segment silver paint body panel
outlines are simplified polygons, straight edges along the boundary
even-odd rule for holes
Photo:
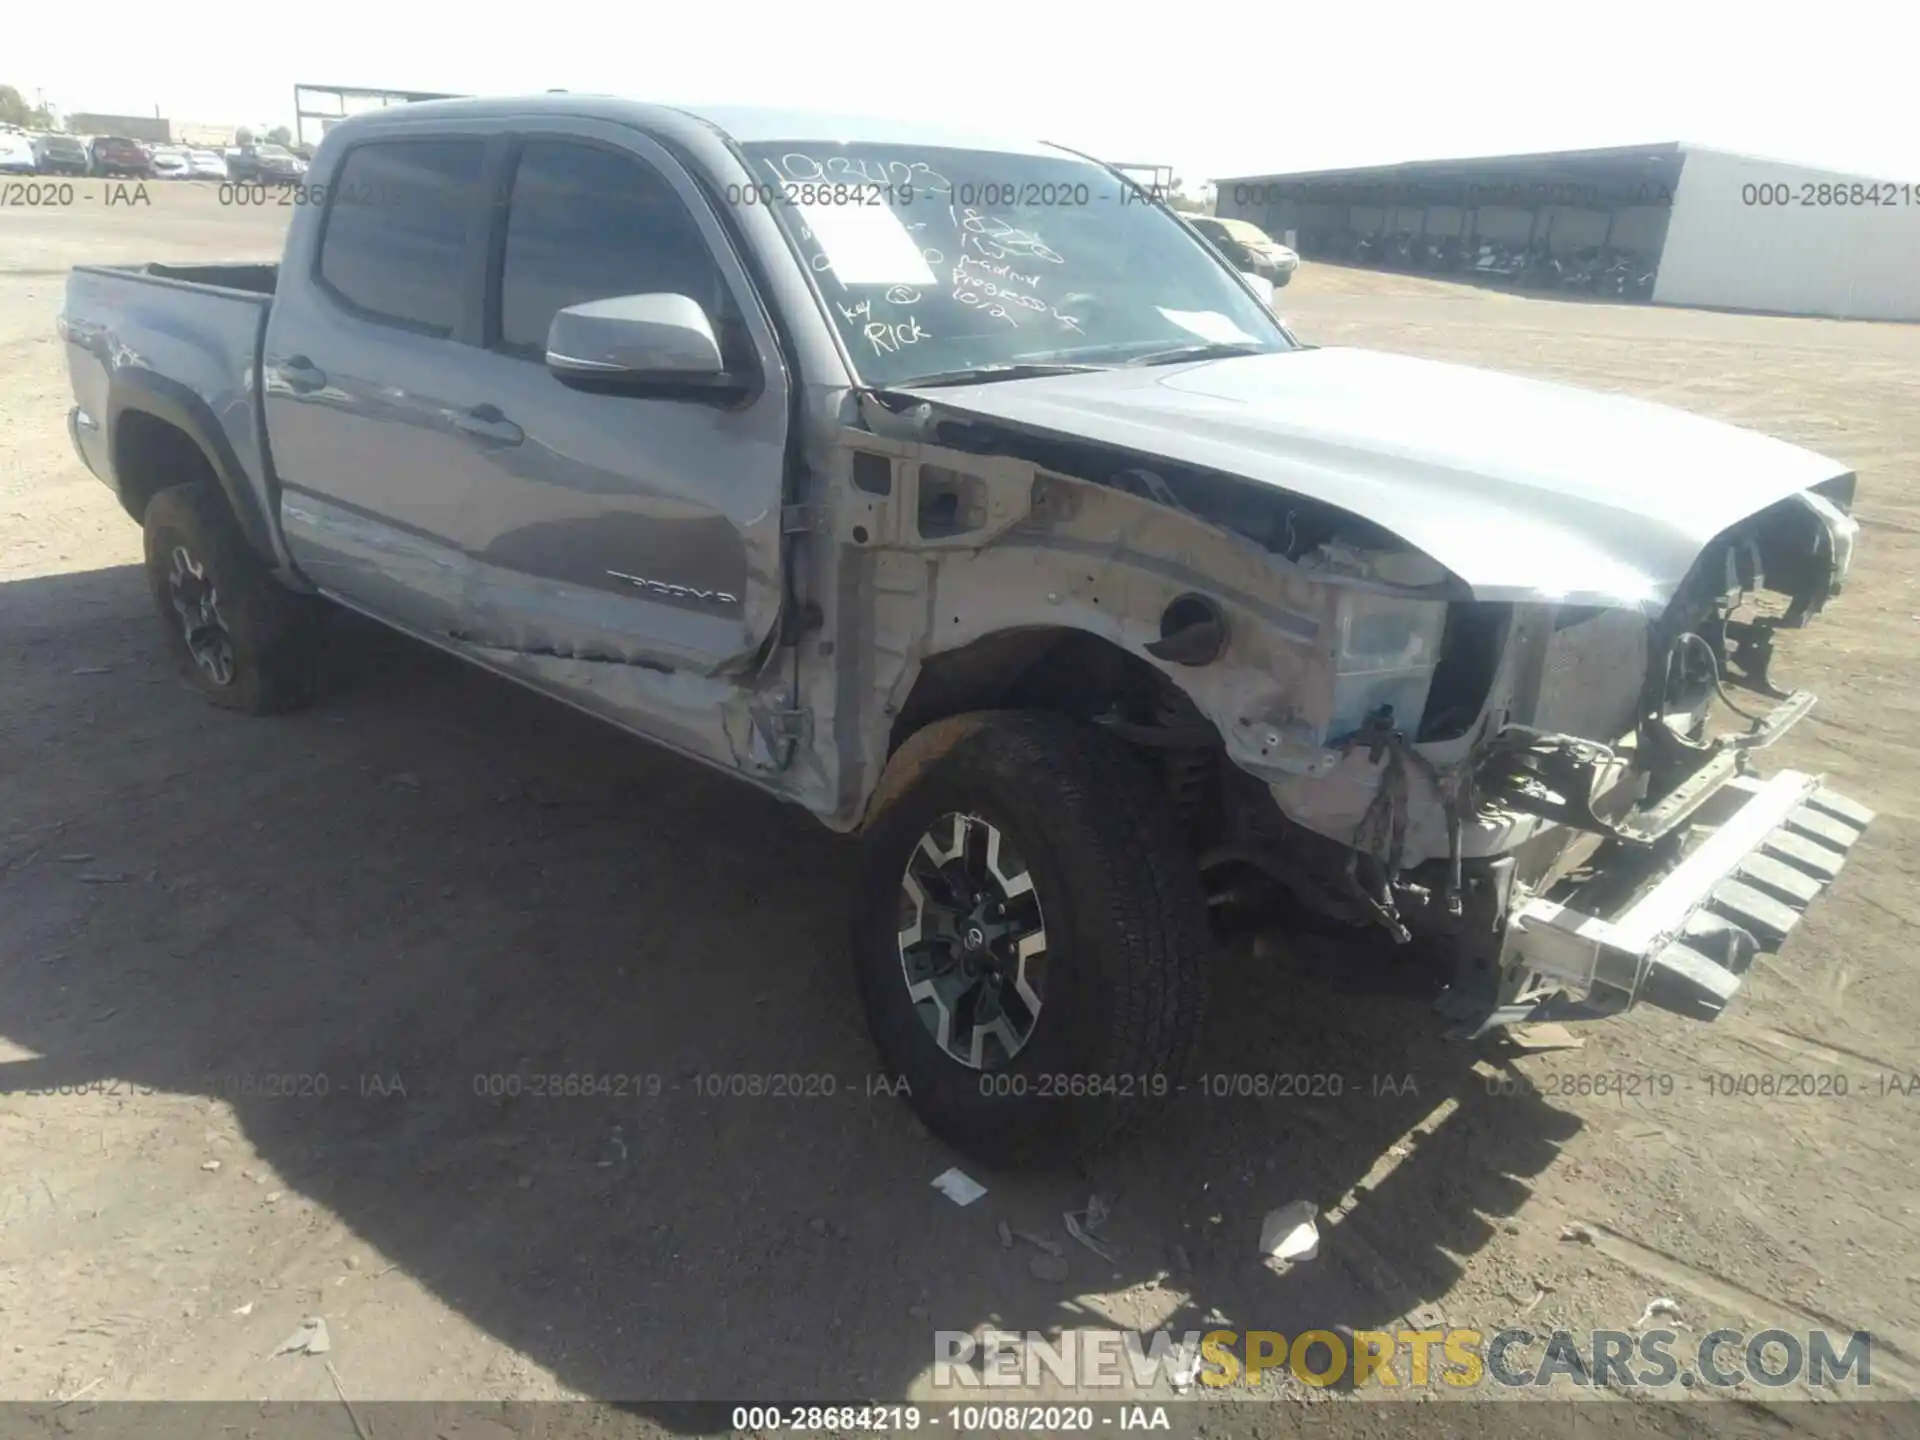
[[[1112,444],[1246,478],[1340,507],[1387,529],[1458,575],[1480,600],[1660,608],[1708,542],[1729,526],[1780,499],[1848,472],[1839,462],[1758,433],[1658,404],[1443,362],[1347,348],[1319,348],[1155,369],[1078,374],[907,393],[966,414]]]

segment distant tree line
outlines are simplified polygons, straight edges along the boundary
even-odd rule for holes
[[[0,85],[0,124],[8,124],[24,128],[50,128],[52,124],[51,110],[46,106],[29,106],[18,89],[12,86]]]

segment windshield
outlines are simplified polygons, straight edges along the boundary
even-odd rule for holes
[[[1099,166],[1071,157],[925,147],[788,141],[743,146],[758,175],[754,188],[724,197],[731,203],[772,203],[796,241],[864,383],[897,386],[925,377],[1038,366],[1106,366],[1225,346],[1272,352],[1294,348],[1274,317],[1216,257],[1140,191]]]

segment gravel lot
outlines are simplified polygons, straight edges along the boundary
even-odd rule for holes
[[[1920,998],[1912,979],[1920,694],[1920,329],[1551,301],[1309,264],[1280,303],[1306,339],[1400,350],[1626,391],[1769,430],[1857,466],[1864,546],[1848,596],[1786,651],[1777,673],[1823,697],[1769,764],[1817,769],[1882,813],[1846,874],[1728,1019],[1707,1028],[1653,1012],[1586,1032],[1585,1048],[1513,1062],[1544,1094],[1511,1093],[1485,1055],[1443,1042],[1431,1013],[1321,939],[1269,936],[1222,959],[1209,1048],[1215,1073],[1335,1072],[1344,1094],[1307,1101],[1185,1097],[1163,1126],[1084,1175],[986,1176],[986,1200],[961,1210],[928,1187],[954,1159],[866,1082],[874,1064],[852,998],[843,936],[850,852],[802,814],[410,643],[349,624],[332,693],[314,712],[264,723],[212,711],[171,675],[143,588],[138,531],[68,449],[66,372],[53,326],[72,262],[275,258],[288,210],[221,208],[212,186],[150,186],[151,207],[106,207],[89,181],[72,207],[0,212],[0,1079],[0,1399],[326,1399],[337,1394],[320,1360],[271,1353],[306,1315],[326,1317],[340,1386],[356,1399],[899,1398],[923,1393],[936,1329],[1226,1325],[1291,1332],[1332,1323],[1631,1328],[1654,1296],[1674,1299],[1688,1328],[1873,1330],[1876,1393],[1920,1394],[1920,1080]],[[1095,1191],[1111,1203],[1112,1264],[1068,1242],[1068,1279],[1036,1279],[1027,1246],[1003,1251],[995,1223],[1049,1235]],[[1345,1210],[1313,1262],[1277,1277],[1253,1257],[1262,1213],[1300,1197]],[[832,1077],[832,1098],[711,1098],[701,1077],[776,1073]],[[622,1093],[566,1098],[487,1095],[497,1075],[630,1076]],[[1802,1099],[1741,1094],[1780,1074],[1845,1077]],[[1664,1076],[1634,1095],[1576,1093],[1621,1075]],[[1813,1411],[1784,1405],[1767,1433],[1793,1433]]]

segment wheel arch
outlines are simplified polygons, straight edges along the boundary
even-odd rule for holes
[[[155,493],[173,486],[210,478],[216,483],[248,544],[269,564],[275,563],[271,529],[236,453],[208,403],[183,384],[148,371],[132,370],[115,375],[106,418],[109,467],[123,508],[138,522]]]
[[[995,715],[1010,711],[1041,711],[1085,721],[1116,710],[1149,716],[1171,712],[1205,725],[1181,687],[1152,664],[1103,636],[1067,626],[1029,626],[997,631],[925,659],[891,722],[887,759],[865,805],[859,828],[863,829],[939,757]]]
[[[926,657],[893,720],[888,753],[896,752],[911,735],[934,720],[968,711],[994,709],[1038,709],[1088,719],[1110,707],[1115,700],[1179,688],[1153,665],[1105,637],[1069,626],[1041,625],[997,630],[963,645]]]

